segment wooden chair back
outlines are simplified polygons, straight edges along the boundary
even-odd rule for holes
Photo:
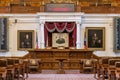
[[[15,64],[15,60],[11,58],[8,58],[7,60],[7,64],[8,66],[12,65],[12,66]]]
[[[7,67],[7,63],[6,59],[0,59],[0,67]]]

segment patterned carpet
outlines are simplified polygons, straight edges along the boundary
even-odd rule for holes
[[[97,80],[93,78],[93,75],[89,74],[30,74],[28,79],[26,80]]]
[[[47,71],[42,71],[42,73],[40,74],[29,74],[29,75],[28,79],[25,80],[96,80],[93,76],[93,74],[80,74],[79,71],[66,71],[66,74],[55,74],[55,71],[49,71],[45,72]],[[48,74],[47,75],[47,73],[48,73]],[[78,75],[78,73],[79,73],[79,74]]]

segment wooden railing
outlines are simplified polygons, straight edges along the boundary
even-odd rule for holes
[[[24,75],[28,75],[28,70],[27,71],[28,67],[26,68],[25,64],[26,66],[28,64],[28,60],[26,64],[25,59],[13,58],[6,58],[2,59],[1,57],[0,61],[1,65],[0,66],[0,80],[12,80],[16,79],[19,80],[20,79],[20,75],[22,75],[21,79],[24,80],[26,78],[27,78],[27,76],[25,77]],[[24,62],[20,63],[20,61],[21,60]],[[26,70],[27,72],[25,72]]]

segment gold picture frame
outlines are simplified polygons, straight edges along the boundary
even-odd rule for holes
[[[52,47],[69,47],[69,34],[67,33],[52,33]]]
[[[18,40],[17,44],[18,42],[18,50],[29,50],[34,49],[34,42],[35,44],[34,40],[35,42],[34,38],[35,40],[34,35],[34,30],[18,30],[18,35],[17,33],[18,38],[17,42]]]
[[[86,27],[86,42],[88,49],[95,50],[105,50],[105,28],[103,27]]]

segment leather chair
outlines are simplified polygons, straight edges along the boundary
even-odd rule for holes
[[[0,59],[0,80],[5,80],[6,78],[6,71],[7,73],[6,69],[7,65],[7,61],[4,59]]]
[[[93,66],[93,60],[91,59],[84,59],[83,62],[83,72],[86,73],[87,72],[88,73],[92,73],[93,72],[93,68],[94,64]]]
[[[19,58],[15,58],[14,61],[14,79],[15,79],[19,80],[20,78],[20,67],[19,62]]]
[[[29,68],[29,59],[23,59],[23,62],[24,66],[23,64],[24,70],[24,74],[25,72],[24,76],[26,80],[28,78]]]
[[[113,77],[115,78],[115,72],[116,68],[115,64],[116,62],[120,62],[120,59],[109,59],[109,65],[108,70],[109,78],[110,80],[114,78]]]
[[[115,63],[115,68],[116,66],[115,72],[117,80],[120,80],[120,61]]]
[[[29,72],[39,72],[39,60],[37,59],[30,59],[29,62]]]
[[[7,61],[7,69],[6,67],[7,71],[6,76],[6,80],[14,80],[14,66],[15,62],[14,59],[10,58],[8,58]]]
[[[100,59],[99,62],[98,77],[98,79],[104,79],[102,80],[107,79],[108,79],[108,70],[107,69],[109,65],[108,66],[109,57],[104,57]]]
[[[25,78],[25,68],[24,59],[19,59],[19,70],[20,78],[22,78],[22,80],[26,79]]]

